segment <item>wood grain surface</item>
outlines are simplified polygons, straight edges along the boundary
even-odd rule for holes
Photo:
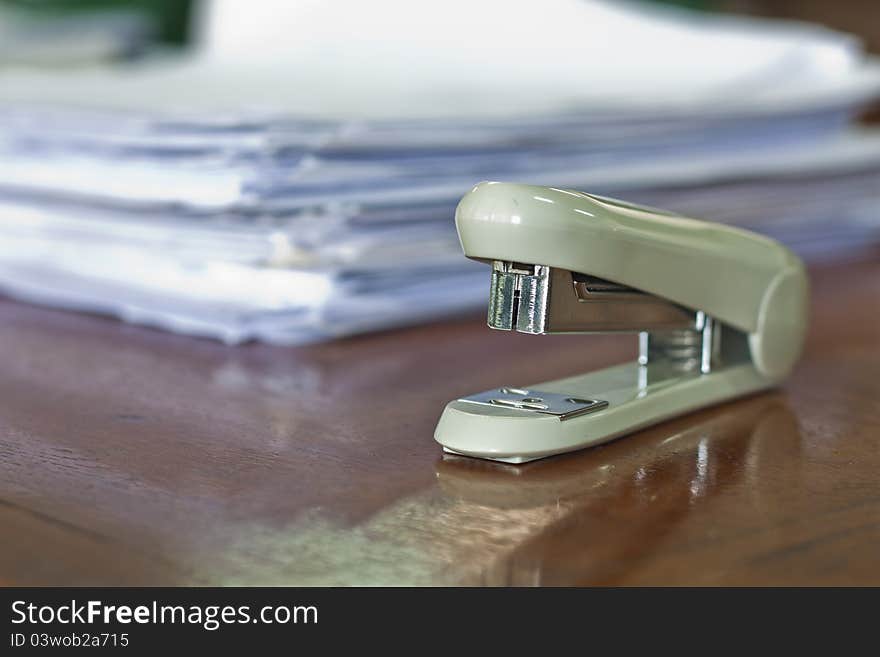
[[[477,317],[303,348],[229,347],[94,318],[0,301],[0,583],[9,585],[352,584],[628,585],[633,584],[880,584],[880,262],[876,259],[813,269],[814,313],[805,356],[785,388],[681,417],[601,447],[517,467],[443,456],[431,435],[448,399],[501,384],[522,385],[605,366],[634,356],[634,338],[594,336],[542,338],[490,332]]]

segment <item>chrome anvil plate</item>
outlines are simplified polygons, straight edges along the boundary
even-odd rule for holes
[[[459,399],[462,402],[491,406],[511,408],[556,416],[561,420],[565,420],[602,409],[608,406],[608,402],[603,400],[585,399],[564,394],[554,393],[531,389],[507,387],[500,387]]]

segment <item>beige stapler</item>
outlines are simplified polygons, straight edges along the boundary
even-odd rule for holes
[[[487,181],[476,186],[458,203],[456,223],[465,256],[492,264],[488,319],[490,328],[533,334],[626,332],[638,334],[639,360],[565,379],[541,383],[506,382],[498,388],[463,397],[447,404],[434,436],[447,452],[513,463],[521,463],[602,443],[664,419],[779,384],[790,371],[802,350],[808,311],[808,282],[802,262],[781,244],[750,232],[569,190]]]

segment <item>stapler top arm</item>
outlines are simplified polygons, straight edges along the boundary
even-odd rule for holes
[[[801,261],[786,248],[768,238],[747,231],[570,190],[505,183],[484,182],[478,185],[461,200],[456,212],[456,223],[464,253],[470,258],[498,262],[497,271],[516,270],[516,264],[556,268],[574,273],[574,284],[585,278],[587,292],[579,300],[587,300],[592,276],[597,294],[637,290],[707,315],[747,335],[750,358],[756,370],[769,379],[782,380],[798,358],[805,334],[808,292],[807,278]],[[635,324],[617,329],[636,331],[653,327]],[[603,327],[593,328],[588,319],[580,332],[601,331]],[[528,332],[544,333],[536,322]],[[602,290],[600,281],[615,284]]]

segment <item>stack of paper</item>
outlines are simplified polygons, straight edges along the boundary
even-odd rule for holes
[[[455,203],[475,182],[491,179],[563,186],[650,204],[771,234],[812,258],[880,241],[880,135],[848,127],[857,110],[880,93],[880,66],[865,58],[852,38],[814,27],[646,10],[640,6],[569,0],[524,4],[454,0],[434,6],[391,0],[366,3],[341,1],[267,4],[237,20],[231,2],[214,2],[202,52],[191,60],[63,74],[6,69],[0,75],[0,286],[6,294],[41,303],[108,313],[130,321],[236,342],[253,339],[292,344],[420,321],[485,306],[487,270],[463,259],[452,222]]]

